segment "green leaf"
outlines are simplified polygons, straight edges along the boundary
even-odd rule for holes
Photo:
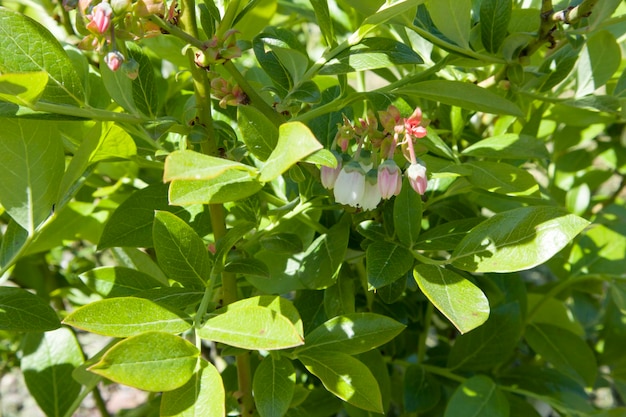
[[[378,37],[371,37],[363,40],[358,44],[351,47],[343,51],[330,60],[323,66],[319,72],[322,75],[332,75],[350,73],[350,72],[371,70],[381,68],[386,68],[397,65],[418,64],[423,64],[422,58],[408,46],[393,39]]]
[[[208,212],[202,205],[191,205],[184,208],[169,205],[167,195],[169,187],[167,184],[161,184],[157,183],[135,192],[129,197],[115,210],[106,224],[98,245],[99,250],[115,247],[153,247],[153,227],[155,211],[168,211],[179,217],[185,218],[198,234],[205,235],[210,231],[210,224]]]
[[[213,417],[223,417],[226,415],[225,404],[225,391],[221,376],[215,367],[204,359],[200,359],[200,368],[190,379],[186,384],[174,390],[164,392],[161,399],[160,414],[161,417],[196,417],[200,416]]]
[[[456,249],[451,259],[452,265],[460,269],[473,272],[512,272],[528,269],[544,263],[562,249],[579,233],[590,223],[586,220],[574,215],[570,214],[559,208],[550,206],[530,206],[516,209],[497,214],[478,225],[464,238]]]
[[[297,357],[310,372],[319,378],[326,389],[350,404],[363,409],[380,413],[384,411],[379,387],[376,380],[368,368],[363,363],[349,355],[338,352],[329,352],[319,349]]]
[[[258,306],[247,306],[233,309],[229,308],[223,313],[215,315],[209,318],[204,325],[197,333],[201,338],[223,343],[236,347],[253,350],[273,350],[293,347],[303,344],[302,338],[295,326],[288,318],[270,308],[257,305]]]
[[[400,22],[408,22],[412,23],[415,13],[416,7],[425,0],[400,0],[391,4],[383,1],[375,1],[368,4],[367,9],[368,9],[367,16],[359,28],[349,39],[349,43],[353,45],[356,44],[377,27],[382,24],[389,21]],[[362,1],[358,1],[359,5],[354,7],[363,7]],[[357,2],[352,0],[352,4]],[[373,7],[379,7],[375,10]],[[369,10],[373,11],[370,14]]]
[[[468,379],[459,386],[452,395],[445,411],[444,417],[470,416],[493,417],[508,417],[510,412],[509,404],[505,396],[494,382],[489,377],[482,375],[478,375]]]
[[[200,304],[204,294],[204,291],[200,290],[191,290],[180,287],[164,287],[160,288],[154,288],[135,293],[133,297],[143,298],[147,299],[167,308],[171,308],[175,311],[184,311],[187,309],[192,308]]]
[[[140,112],[153,119],[156,118],[160,104],[160,97],[159,92],[164,91],[167,87],[156,74],[154,66],[150,59],[139,45],[133,42],[127,42],[126,44],[128,55],[127,59],[132,59],[138,63],[139,72],[136,78],[132,80],[132,91],[134,103]],[[124,71],[117,71],[114,75],[128,78]]]
[[[472,4],[471,0],[429,0],[427,4],[429,12],[433,22],[441,32],[441,33],[461,47],[469,49],[469,44],[471,25],[471,14]]]
[[[21,288],[0,286],[0,330],[27,332],[42,332],[56,329],[60,327],[60,322],[55,311],[41,298]]]
[[[597,364],[594,353],[584,340],[579,336],[567,330],[557,326],[546,324],[531,324],[526,329],[525,334],[525,338],[531,348],[544,359],[552,364],[557,370],[578,381],[583,385],[589,387],[593,386],[595,382],[597,373]]]
[[[530,196],[539,194],[539,187],[534,177],[527,171],[502,162],[480,161],[470,162],[457,166],[462,169],[466,167],[471,168],[471,174],[466,177],[472,185],[490,192],[512,196]]]
[[[412,248],[419,237],[421,227],[422,213],[422,205],[421,196],[415,192],[409,184],[408,179],[404,179],[402,188],[400,194],[396,197],[393,208],[394,227],[398,240],[408,248]]]
[[[195,371],[200,353],[196,347],[182,338],[171,334],[158,332],[147,332],[125,339],[106,352],[100,361],[91,366],[88,370],[116,382],[143,390],[156,392],[174,390],[182,386],[190,380]]]
[[[14,220],[10,218],[3,235],[0,250],[0,268],[6,268],[14,264],[23,254],[24,246],[31,247],[30,243],[31,241],[27,231],[23,228]]]
[[[261,236],[260,242],[264,249],[273,252],[291,254],[301,252],[303,249],[303,244],[301,239],[298,235],[290,233],[274,233],[272,234]]]
[[[160,282],[164,286],[168,286],[168,281],[162,270],[158,266],[154,260],[145,252],[136,248],[122,247],[124,248],[114,248],[111,250],[119,266],[134,269],[149,275]]]
[[[583,235],[577,245],[575,245],[571,253],[568,261],[572,266],[572,273],[578,274],[582,273],[587,274],[622,277],[624,273],[624,269],[621,264],[622,260],[626,258],[626,232],[623,226],[613,225],[610,227],[600,224],[594,224]]]
[[[62,323],[97,334],[115,337],[122,337],[133,336],[144,332],[155,331],[171,333],[180,333],[190,329],[191,325],[182,312],[178,312],[168,307],[167,308],[147,299],[132,297],[119,297],[97,301],[78,308],[68,315]]]
[[[507,34],[508,25],[510,21],[512,10],[512,0],[483,0],[480,5],[480,24],[482,44],[488,52],[496,53],[501,45]]]
[[[604,30],[591,35],[580,54],[577,69],[577,82],[576,97],[581,97],[592,93],[598,89],[604,86],[607,82],[619,68],[621,61],[621,49],[614,36],[608,31]]]
[[[278,358],[270,355],[261,362],[254,373],[253,383],[252,385],[256,407],[261,417],[281,417],[286,413],[290,406],[294,391],[296,380],[296,376],[295,369],[290,359],[283,357]]]
[[[239,106],[237,114],[237,123],[239,127],[242,139],[251,154],[263,161],[267,160],[277,144],[279,135],[277,127],[261,112],[253,106]]]
[[[398,94],[405,95],[412,97],[426,99],[466,109],[496,114],[508,114],[519,117],[524,117],[522,110],[514,103],[484,88],[479,87],[471,83],[457,81],[439,80],[430,80],[413,84],[409,87],[403,88],[397,91]]]
[[[511,133],[504,134],[484,139],[471,145],[462,151],[463,155],[496,159],[549,159],[549,154],[543,141],[533,137]]]
[[[535,324],[547,324],[559,327],[579,336],[584,336],[585,331],[581,323],[575,318],[573,313],[567,306],[565,302],[551,297],[546,300],[543,294],[528,293],[527,297],[528,305],[528,311],[532,312],[530,315],[530,323]],[[540,308],[536,309],[537,305]]]
[[[510,358],[518,344],[523,328],[520,308],[518,302],[511,302],[491,309],[489,318],[483,325],[472,331],[457,338],[450,352],[448,359],[448,366],[453,369],[474,370],[489,369]]]
[[[327,46],[332,47],[336,46],[337,42],[335,37],[332,19],[330,13],[328,2],[324,0],[311,0],[311,4],[315,13],[317,24],[321,31]]]
[[[433,265],[422,264],[415,267],[414,272],[415,279],[424,295],[435,305],[439,311],[447,317],[462,334],[470,331],[480,326],[488,319],[490,310],[488,299],[480,289],[471,282],[460,275],[450,270]]]
[[[153,227],[153,239],[158,263],[169,278],[179,282],[189,288],[203,288],[208,280],[210,275],[211,265],[206,246],[191,226],[172,213],[164,211],[156,211]]]
[[[39,72],[5,74],[0,74],[0,100],[16,104],[21,106],[32,107],[37,101],[44,91],[48,82],[48,73],[41,71]]]
[[[341,221],[335,224],[327,233],[320,236],[314,241],[310,245],[305,252],[294,256],[294,258],[300,261],[300,266],[297,271],[297,276],[302,284],[307,288],[312,289],[321,289],[333,285],[336,280],[339,269],[343,263],[348,244],[350,223],[349,216],[344,216]]]
[[[81,348],[73,332],[66,328],[60,328],[46,333],[28,333],[23,340],[21,350],[20,367],[29,391],[39,406],[48,417],[62,417],[71,411],[73,415],[72,406],[81,389],[81,385],[72,378],[72,372],[83,363],[83,356]]]
[[[372,288],[380,288],[390,284],[405,275],[413,265],[414,260],[412,254],[408,249],[390,242],[379,240],[372,243],[367,247],[366,254],[366,261],[368,285]]]
[[[210,180],[188,180],[172,181],[169,190],[169,200],[171,205],[220,204],[240,200],[248,197],[259,191],[264,186],[256,178],[247,171],[233,170],[229,170]]]
[[[251,175],[257,175],[257,169],[251,166],[221,158],[206,155],[190,150],[184,150],[182,151],[176,151],[168,155],[165,162],[163,181],[166,182],[177,180],[209,180],[215,178],[228,170],[240,170],[248,172]]]
[[[386,343],[391,340],[404,330],[404,325],[388,317],[373,313],[353,313],[332,318],[308,334],[305,340],[306,344],[295,351],[298,356],[311,350],[335,351],[353,355],[368,351]]]
[[[55,125],[45,122],[29,120],[11,119],[4,119],[0,132],[0,199],[0,203],[13,219],[32,236],[39,225],[49,217],[56,201],[59,184],[65,168],[64,152],[61,138]],[[2,18],[2,9],[0,9],[0,22]]]
[[[432,251],[447,250],[445,251],[453,250],[468,233],[472,229],[479,224],[482,220],[481,218],[470,218],[466,219],[454,220],[434,227],[420,234],[416,244],[416,249]]]
[[[142,272],[133,269],[122,267],[100,267],[86,272],[80,275],[81,280],[91,289],[97,293],[105,297],[120,297],[132,295],[140,291],[161,286],[161,282]]]
[[[270,278],[270,273],[268,267],[263,261],[253,258],[237,258],[228,261],[224,267],[224,271],[247,276],[253,276],[265,278]]]
[[[429,410],[435,406],[440,400],[442,390],[438,381],[429,373],[424,370],[423,366],[411,364],[407,367],[405,371],[403,388],[404,392],[404,408],[406,412],[414,412],[421,413]]]
[[[84,101],[84,92],[79,78],[67,54],[53,34],[31,18],[12,10],[5,8],[0,8],[0,73],[4,74],[19,73],[47,73],[48,83],[39,100],[61,104],[82,105]],[[40,76],[35,74],[35,80],[40,80]]]
[[[279,135],[277,144],[261,170],[259,181],[263,182],[267,182],[275,179],[292,166],[314,152],[322,149],[322,146],[317,140],[311,131],[303,124],[299,122],[289,122],[281,125],[279,129]]]

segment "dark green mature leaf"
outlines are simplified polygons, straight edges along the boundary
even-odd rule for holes
[[[168,211],[189,222],[197,233],[204,235],[210,231],[210,224],[208,212],[202,205],[189,205],[184,208],[169,205],[167,197],[169,186],[165,184],[154,184],[135,192],[120,205],[111,216],[106,224],[98,245],[99,250],[114,247],[154,247],[152,231],[155,214],[155,210]]]
[[[621,62],[621,49],[614,36],[609,31],[601,31],[592,35],[585,44],[579,58],[577,70],[577,84],[576,97],[584,96],[592,93],[598,89],[604,86],[617,70]]]
[[[278,142],[260,172],[259,181],[263,182],[267,182],[275,179],[296,163],[300,161],[314,152],[322,149],[322,146],[317,140],[312,132],[303,124],[299,122],[290,122],[280,125],[279,132]]]
[[[469,232],[472,229],[480,223],[483,219],[479,218],[464,219],[454,220],[440,225],[421,233],[416,243],[416,248],[422,250],[434,251],[443,250],[453,250]]]
[[[0,101],[4,101],[16,104],[22,106],[32,107],[42,94],[48,82],[48,73],[41,71],[39,72],[4,74],[0,74]]]
[[[392,39],[379,37],[365,38],[361,43],[344,50],[323,66],[319,73],[323,75],[331,75],[384,68],[396,65],[417,64],[422,64],[423,61],[419,55],[408,46]]]
[[[429,410],[435,406],[439,401],[441,396],[441,386],[437,380],[420,365],[412,365],[407,366],[405,371],[403,387],[404,406],[405,412],[414,412],[421,413]]]
[[[505,163],[486,161],[474,161],[458,166],[462,169],[468,166],[471,170],[471,174],[466,177],[471,184],[477,187],[492,192],[512,196],[538,196],[539,192],[539,187],[534,177],[528,171]]]
[[[0,129],[0,194],[0,203],[13,219],[32,236],[39,225],[50,216],[57,197],[58,188],[65,167],[62,141],[56,126],[47,122],[29,120],[7,119],[2,121],[2,129]]]
[[[513,272],[531,268],[548,260],[564,247],[590,223],[586,220],[568,213],[560,208],[549,206],[533,206],[520,208],[497,214],[477,226],[464,238],[456,249],[451,260],[453,266],[467,271],[478,272]]]
[[[548,56],[544,61],[539,68],[539,73],[545,74],[545,80],[539,89],[542,92],[548,91],[565,79],[569,75],[577,61],[579,56],[579,50],[574,48],[571,44],[568,43],[558,51]]]
[[[409,184],[408,179],[404,179],[402,188],[400,194],[395,198],[393,210],[394,227],[398,240],[409,248],[413,247],[419,238],[421,228],[422,212],[422,205],[421,196],[412,189]]]
[[[179,282],[189,288],[203,288],[209,279],[211,264],[205,244],[190,226],[172,213],[158,210],[155,215],[153,227],[153,239],[158,263],[169,278]]]
[[[17,73],[45,72],[48,76],[48,84],[39,99],[60,104],[81,105],[84,101],[83,87],[70,59],[56,38],[40,24],[28,17],[15,11],[5,8],[0,8],[0,73],[6,74]]]
[[[266,116],[253,106],[239,106],[237,114],[237,121],[242,139],[250,153],[261,160],[266,161],[275,148],[278,142],[279,132],[277,128]]]
[[[164,392],[161,399],[160,416],[165,417],[195,417],[199,416],[214,417],[223,417],[226,415],[225,404],[225,391],[220,374],[212,364],[201,358],[199,369],[190,379],[186,384],[174,390]]]
[[[111,71],[107,65],[103,65],[100,70],[102,80],[107,92],[116,103],[129,113],[137,115],[141,113],[134,100],[133,87],[133,81],[122,71]]]
[[[481,290],[471,282],[460,275],[450,270],[433,265],[422,264],[415,267],[414,272],[414,277],[423,293],[454,325],[462,334],[470,331],[482,325],[489,318],[489,303],[487,298]]]
[[[263,261],[253,258],[237,258],[228,261],[225,265],[224,268],[225,271],[237,274],[249,276],[254,276],[266,278],[270,278],[269,270],[267,266]]]
[[[133,336],[144,332],[155,331],[171,333],[180,333],[190,329],[191,325],[184,313],[176,311],[170,307],[165,307],[145,298],[127,297],[119,297],[97,301],[83,306],[75,310],[64,319],[62,323],[94,333],[115,337],[124,337]]]
[[[366,251],[367,273],[368,283],[370,287],[375,288],[383,287],[390,284],[405,275],[413,265],[414,260],[411,252],[407,249],[394,243],[380,240],[374,242],[368,246]]]
[[[471,16],[472,0],[431,0],[427,2],[429,12],[433,22],[444,35],[458,45],[465,48],[469,48],[469,44],[471,25]]]
[[[511,18],[512,4],[512,0],[483,0],[480,5],[480,24],[482,44],[488,52],[496,53],[501,45],[506,36],[509,22]]]
[[[383,412],[382,400],[378,383],[368,368],[361,362],[349,355],[338,352],[328,352],[321,349],[316,349],[298,357],[308,370],[320,379],[326,389],[345,401],[359,408],[380,413]]]
[[[139,71],[137,77],[132,82],[132,90],[133,100],[139,111],[145,115],[153,119],[157,116],[160,106],[160,91],[165,91],[166,85],[156,75],[154,66],[148,57],[140,46],[133,42],[126,43],[128,54],[127,59],[134,59],[138,64]],[[123,71],[116,71],[116,76],[128,77]]]
[[[510,411],[509,404],[505,396],[494,382],[488,377],[483,375],[479,375],[470,378],[460,385],[455,391],[450,399],[445,412],[444,417],[470,416],[493,417],[508,417]]]
[[[462,154],[472,156],[496,159],[516,159],[529,158],[545,159],[549,158],[549,154],[543,141],[533,137],[511,133],[504,134],[484,139],[471,145],[462,151]]]
[[[296,350],[296,354],[310,355],[309,350],[337,351],[352,355],[368,351],[388,342],[405,329],[404,325],[388,317],[372,313],[354,313],[335,317],[327,321],[307,335],[305,345]]]
[[[329,9],[328,2],[324,0],[311,0],[311,4],[314,10],[317,22],[317,23],[328,46],[333,47],[337,44],[334,31],[332,18],[331,18]]]
[[[273,350],[294,347],[304,343],[295,325],[286,317],[274,310],[260,305],[247,305],[236,309],[229,308],[223,313],[215,315],[208,319],[202,328],[198,329],[197,333],[201,338],[227,344],[236,347],[253,350]]]
[[[210,180],[179,180],[170,182],[169,195],[170,204],[184,206],[199,204],[217,204],[230,202],[240,200],[248,197],[259,191],[264,186],[256,178],[247,171],[239,170],[228,170],[220,175]]]
[[[487,369],[497,365],[510,357],[518,343],[522,330],[522,320],[520,308],[517,302],[501,305],[491,310],[489,319],[481,326],[469,333],[457,338],[448,358],[448,367],[455,369],[474,370]]]
[[[9,287],[2,286],[0,289],[0,330],[18,331],[25,332],[42,332],[56,329],[60,326],[60,322],[55,311],[41,298],[21,288]]]
[[[523,117],[524,115],[521,109],[514,103],[484,88],[482,88],[470,83],[456,81],[438,80],[431,80],[413,84],[409,87],[403,88],[397,91],[398,94],[418,98],[431,100],[470,110],[473,110],[496,114],[509,114],[514,116]]]
[[[262,236],[260,242],[264,249],[274,252],[281,253],[297,253],[303,251],[303,244],[301,239],[298,235],[290,233],[275,233]]]
[[[189,150],[171,152],[166,159],[163,177],[164,182],[179,180],[210,180],[222,174],[228,170],[240,170],[245,171],[253,175],[257,175],[257,169],[251,166],[221,158],[215,157]]]
[[[181,337],[162,332],[146,332],[129,338],[120,342],[107,351],[100,361],[91,366],[88,370],[105,377],[115,382],[130,386],[147,391],[157,392],[174,390],[184,385],[193,375],[196,368],[200,353],[196,347]]]
[[[525,338],[532,349],[544,359],[551,363],[556,369],[578,381],[585,386],[593,386],[597,373],[597,365],[593,351],[590,348],[581,337],[569,331],[557,326],[546,324],[532,324],[525,330]]]
[[[31,247],[29,244],[31,241],[27,231],[23,228],[14,220],[10,218],[2,237],[0,249],[0,267],[5,268],[16,262],[23,252],[22,251],[25,246]]]
[[[73,332],[66,327],[44,333],[28,333],[23,340],[21,350],[22,354],[20,364],[28,390],[47,417],[63,417],[70,411],[75,399],[81,391],[81,385],[72,378],[72,372],[84,362],[83,353]]]
[[[164,284],[149,275],[133,269],[122,267],[100,267],[86,272],[80,275],[81,280],[92,290],[105,297],[120,297],[132,295],[140,291],[158,287]]]
[[[295,369],[290,359],[283,357],[275,357],[270,355],[261,362],[254,373],[253,384],[252,385],[256,407],[261,417],[281,417],[286,413],[290,406],[294,392],[296,381],[296,376]]]

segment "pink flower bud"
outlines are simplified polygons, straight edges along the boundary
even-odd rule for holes
[[[104,61],[111,71],[118,71],[124,62],[124,56],[118,51],[111,51],[104,57]]]
[[[394,106],[390,105],[386,111],[379,111],[379,117],[382,125],[385,131],[392,134],[395,130],[396,125],[400,124],[401,119],[401,115],[398,109]]]
[[[406,172],[409,182],[411,186],[415,191],[421,195],[425,193],[427,185],[426,167],[418,163],[414,163],[409,166]]]
[[[338,176],[342,169],[342,161],[339,155],[334,154],[337,160],[337,166],[334,168],[326,166],[322,166],[320,169],[322,186],[327,189],[333,189],[335,185]]]
[[[92,14],[87,17],[91,18],[90,22],[86,26],[88,30],[95,33],[104,34],[108,29],[111,23],[112,9],[108,2],[103,2],[94,6],[92,10]]]
[[[402,185],[401,173],[399,168],[393,160],[385,160],[378,168],[378,179],[377,177],[378,188],[383,199],[390,199],[393,195],[397,195],[400,193]]]

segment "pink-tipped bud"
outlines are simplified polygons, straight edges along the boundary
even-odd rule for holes
[[[378,188],[383,199],[388,199],[400,193],[402,185],[401,173],[399,168],[393,160],[385,160],[378,168],[378,180],[377,178]]]
[[[320,169],[320,174],[322,186],[327,189],[333,189],[335,185],[338,176],[342,169],[342,160],[339,155],[335,154],[337,160],[337,164],[335,168],[330,167],[326,166],[322,166]]]
[[[104,60],[109,69],[114,72],[120,69],[125,60],[123,55],[118,51],[110,51],[104,58]]]
[[[103,2],[94,6],[92,10],[92,14],[87,17],[91,17],[90,21],[86,26],[88,30],[95,33],[104,34],[109,28],[111,23],[111,19],[113,11],[111,7],[108,2]]]
[[[418,194],[422,195],[426,192],[427,184],[426,167],[418,163],[415,163],[410,165],[406,172],[409,182],[411,186]]]

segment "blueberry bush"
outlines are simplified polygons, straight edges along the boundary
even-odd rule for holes
[[[0,375],[19,368],[32,397],[47,417],[72,416],[91,392],[104,416],[111,415],[100,394],[104,384],[121,384],[149,392],[146,402],[123,415],[175,417],[238,415],[268,417],[387,416],[626,417],[626,59],[626,2],[615,0],[0,0]],[[97,353],[84,349],[87,335],[105,346]]]

